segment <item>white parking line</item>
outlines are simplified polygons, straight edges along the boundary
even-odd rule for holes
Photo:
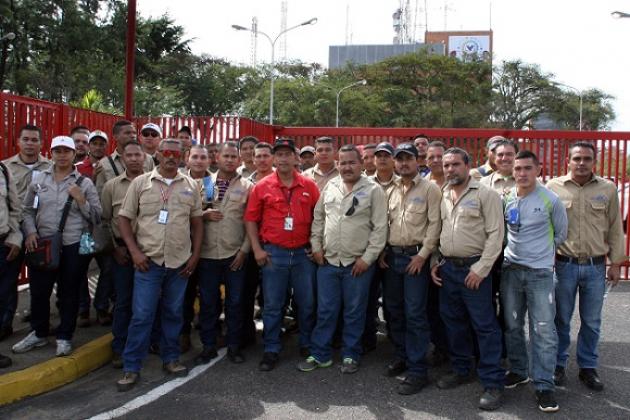
[[[227,350],[224,348],[218,352],[218,357],[214,359],[208,364],[197,366],[192,369],[186,377],[174,379],[161,385],[115,409],[99,414],[88,419],[89,420],[104,420],[113,419],[128,414],[133,411],[154,401],[193,379],[203,373],[222,359],[225,355]]]

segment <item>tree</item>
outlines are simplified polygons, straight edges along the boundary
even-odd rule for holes
[[[615,114],[611,101],[615,98],[598,89],[590,89],[582,92],[582,130],[604,130],[609,128],[610,122],[615,119]],[[580,130],[580,99],[578,93],[571,91],[561,91],[555,98],[556,100],[550,104],[550,117],[566,129]]]

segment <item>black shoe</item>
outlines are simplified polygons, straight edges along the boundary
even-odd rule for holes
[[[596,391],[602,391],[605,387],[599,378],[597,372],[594,368],[582,368],[579,372],[579,379],[590,389]]]
[[[242,363],[246,360],[242,354],[238,348],[228,348],[227,355],[228,359],[233,363],[238,364]]]
[[[522,376],[513,372],[507,372],[506,376],[505,377],[505,388],[511,389],[516,387],[519,385],[528,383],[530,379],[527,377]]]
[[[555,369],[553,378],[556,386],[564,386],[566,383],[566,372],[564,367],[560,366],[556,366]]]
[[[211,360],[219,356],[218,355],[216,348],[212,347],[204,347],[202,351],[194,360],[195,365],[198,365],[210,363]]]
[[[120,392],[125,392],[133,388],[138,382],[140,377],[139,373],[131,372],[124,372],[123,378],[117,381],[117,390]]]
[[[311,354],[310,349],[307,347],[301,347],[299,351],[301,358],[308,358]]]
[[[397,393],[401,395],[412,395],[417,393],[421,391],[428,383],[428,377],[411,376],[407,376],[399,385],[397,389]]]
[[[428,364],[433,367],[438,367],[448,362],[449,359],[448,352],[442,349],[434,348],[433,352],[429,356],[427,359]]]
[[[11,325],[7,325],[0,328],[0,341],[1,341],[9,337],[13,334],[13,329]]]
[[[0,368],[6,368],[12,365],[12,359],[8,357],[1,354],[0,355]]]
[[[386,376],[390,377],[394,377],[398,376],[403,373],[407,370],[407,367],[405,362],[400,360],[396,360],[387,365],[386,374]]]
[[[437,387],[441,389],[451,389],[467,383],[473,382],[474,378],[471,374],[464,375],[460,375],[454,372],[441,376],[437,383]]]
[[[538,406],[541,411],[546,412],[556,412],[559,410],[559,406],[556,401],[554,391],[548,390],[542,391],[536,391],[536,395],[538,400]]]
[[[480,399],[478,407],[483,410],[491,411],[497,409],[501,407],[502,403],[503,390],[494,388],[485,390]]]
[[[269,352],[265,352],[261,361],[259,364],[259,370],[262,371],[270,371],[274,369],[279,359],[279,357],[277,353]]]

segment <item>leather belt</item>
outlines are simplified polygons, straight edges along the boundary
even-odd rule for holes
[[[449,262],[456,266],[461,267],[467,267],[472,265],[478,261],[480,260],[481,256],[463,257],[451,257],[443,256],[444,259]]]
[[[397,254],[401,254],[410,256],[411,255],[417,255],[422,247],[422,243],[419,244],[407,246],[394,246],[388,245],[387,248],[390,251]]]
[[[556,254],[556,260],[559,261],[564,262],[581,265],[596,265],[605,264],[606,256],[580,257],[573,257],[565,256],[560,254]]]

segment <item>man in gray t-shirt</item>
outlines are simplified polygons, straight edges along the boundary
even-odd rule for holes
[[[553,378],[557,348],[557,334],[555,328],[555,292],[553,268],[556,248],[566,240],[568,226],[566,210],[556,194],[547,189],[536,180],[540,170],[540,164],[536,155],[529,151],[522,151],[517,154],[513,171],[517,186],[504,199],[504,215],[506,223],[507,243],[504,253],[504,260],[501,283],[501,297],[506,325],[505,338],[510,367],[505,383],[507,389],[529,382],[530,375],[536,390],[539,409],[545,412],[554,412],[560,409],[555,399],[555,387]],[[525,315],[527,311],[529,317],[530,337],[532,352],[532,367],[528,366],[528,357],[524,331]]]

